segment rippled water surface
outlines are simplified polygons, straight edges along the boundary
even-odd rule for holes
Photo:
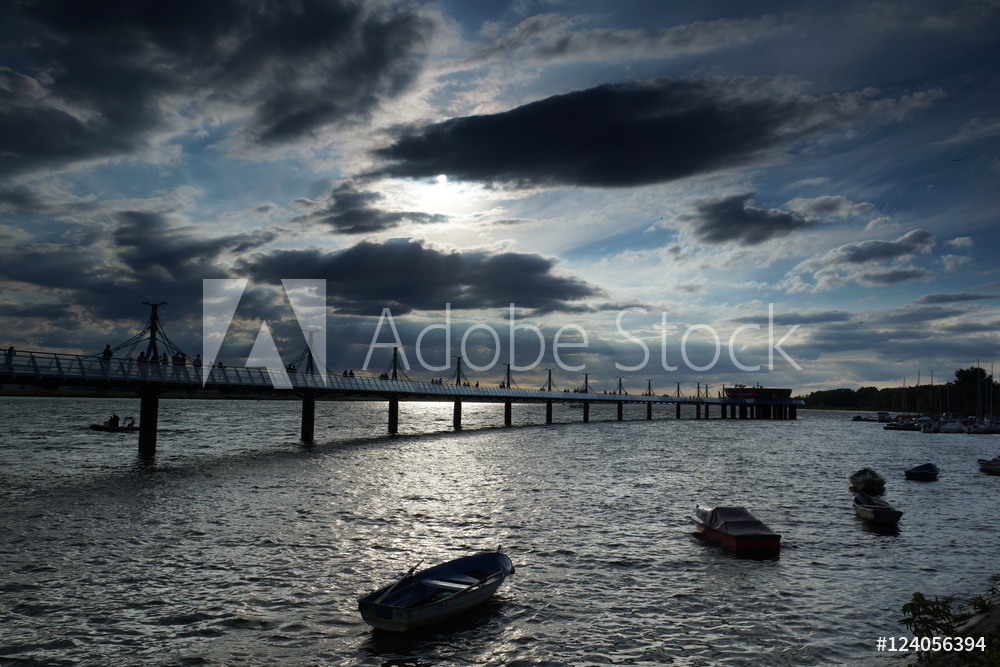
[[[1,398],[0,403],[0,659],[59,664],[601,665],[870,664],[886,657],[874,651],[878,636],[905,634],[899,609],[913,594],[974,596],[996,582],[1000,520],[1000,478],[979,473],[975,459],[1000,455],[1000,437],[888,432],[840,413],[803,412],[791,422],[672,419],[673,410],[649,422],[639,407],[628,422],[613,421],[613,408],[593,408],[590,424],[579,424],[580,410],[556,406],[556,425],[544,426],[543,406],[514,406],[515,428],[502,428],[502,406],[464,406],[464,432],[452,433],[449,404],[403,404],[400,437],[386,437],[384,404],[317,403],[316,446],[298,444],[300,405],[294,401],[161,400],[158,454],[152,466],[137,461],[135,434],[92,433],[86,426],[111,414],[138,414],[137,399]],[[401,636],[373,631],[358,616],[355,599],[423,560],[426,565],[502,544],[518,569],[487,607],[429,632]],[[781,557],[774,560],[741,560],[694,536],[688,517],[696,504],[743,504],[784,537]],[[873,533],[853,515],[847,476],[862,466],[874,467],[889,479],[885,497],[905,512],[897,534]],[[901,470],[926,461],[937,462],[943,473],[936,483],[906,482]]]

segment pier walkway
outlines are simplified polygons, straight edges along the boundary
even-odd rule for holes
[[[797,408],[803,401],[791,398],[755,397],[753,387],[744,391],[731,388],[723,392],[722,397],[669,395],[655,395],[651,387],[641,394],[630,394],[623,390],[610,393],[584,391],[532,390],[512,387],[509,378],[506,387],[482,387],[465,384],[442,384],[384,377],[359,377],[320,373],[292,372],[281,374],[261,368],[215,367],[207,370],[189,364],[149,363],[125,358],[62,354],[34,351],[18,351],[6,354],[0,372],[0,383],[21,387],[29,386],[52,389],[74,387],[102,391],[134,391],[141,396],[139,435],[139,454],[153,455],[155,451],[158,397],[166,392],[212,390],[228,393],[249,391],[265,398],[291,394],[302,397],[302,441],[313,442],[316,399],[378,401],[388,401],[388,433],[398,433],[399,401],[454,402],[453,428],[461,429],[461,403],[466,402],[504,403],[506,425],[511,425],[511,404],[516,403],[546,404],[546,423],[552,423],[553,403],[582,403],[584,423],[589,421],[589,409],[592,404],[615,404],[621,421],[623,404],[646,404],[646,419],[651,419],[654,405],[674,406],[679,420],[682,405],[695,406],[695,419],[708,419],[712,409],[722,418],[757,419],[796,419]]]

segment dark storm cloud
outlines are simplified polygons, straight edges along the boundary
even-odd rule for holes
[[[344,250],[328,252],[318,250],[280,251],[241,260],[237,270],[256,281],[273,282],[291,278],[317,278],[326,280],[330,307],[341,312],[374,316],[388,306],[396,316],[413,310],[441,310],[450,303],[452,309],[506,308],[511,301],[519,308],[531,309],[538,313],[573,310],[572,302],[600,294],[600,289],[577,279],[555,275],[554,262],[538,255],[508,252],[495,254],[477,251],[442,252],[407,239],[395,239],[380,243],[362,242]]]
[[[331,191],[327,203],[304,215],[296,217],[293,221],[308,224],[317,223],[331,227],[334,232],[341,234],[360,234],[384,231],[398,226],[407,222],[420,224],[446,221],[448,216],[418,212],[386,211],[375,206],[384,196],[378,193],[358,190],[352,183],[343,183]]]
[[[703,243],[716,244],[735,242],[747,245],[756,245],[773,238],[780,237],[811,226],[802,216],[794,212],[771,209],[763,209],[752,206],[748,203],[756,193],[747,193],[703,201],[698,204],[694,213],[679,215],[675,219],[688,225],[695,239]]]
[[[76,314],[69,310],[66,304],[44,303],[9,303],[0,305],[0,317],[31,318],[51,319],[65,321],[76,321]]]
[[[404,10],[394,13],[349,0],[307,3],[239,0],[157,2],[153,0],[29,0],[0,4],[0,19],[5,67],[0,67],[0,174],[11,174],[128,153],[145,146],[179,112],[197,117],[199,105],[215,103],[250,109],[250,119],[236,130],[252,143],[275,144],[303,139],[324,126],[362,120],[385,99],[398,94],[412,82],[422,63],[421,49],[433,28],[422,14]]]
[[[203,278],[221,278],[226,276],[218,262],[227,254],[236,254],[252,250],[274,238],[272,232],[253,232],[208,239],[193,234],[193,228],[173,225],[168,214],[137,211],[123,211],[112,216],[113,230],[109,235],[89,234],[84,241],[73,244],[37,243],[19,243],[0,249],[0,279],[60,293],[71,289],[73,305],[85,309],[95,317],[114,319],[135,317],[144,300],[163,300],[187,303],[190,311],[201,298]]]
[[[864,98],[872,92],[820,97],[792,97],[779,91],[775,81],[761,79],[695,80],[662,79],[644,82],[611,84],[551,97],[497,114],[456,118],[422,127],[400,130],[395,142],[375,153],[386,162],[379,175],[420,178],[442,175],[472,181],[506,183],[522,186],[545,185],[570,185],[614,188],[646,185],[749,164],[802,139],[830,129],[927,104],[934,94],[918,94],[897,101],[884,99],[868,105]]]
[[[237,254],[254,249],[274,239],[276,234],[269,232],[254,232],[207,239],[192,235],[190,228],[172,228],[163,214],[134,211],[126,211],[115,216],[119,225],[114,233],[114,240],[118,250],[118,258],[137,274],[163,273],[175,280],[182,280],[187,276],[195,275],[201,278],[214,277],[208,274],[218,274],[217,261],[226,252]]]

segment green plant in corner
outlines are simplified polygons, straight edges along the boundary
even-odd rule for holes
[[[953,637],[955,633],[955,620],[948,603],[940,600],[935,596],[932,602],[919,592],[912,594],[911,601],[902,606],[902,611],[905,615],[899,622],[904,624],[914,637]],[[928,657],[931,651],[918,651],[918,664],[922,664]]]

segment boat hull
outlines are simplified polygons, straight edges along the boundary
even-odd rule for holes
[[[393,584],[374,591],[359,599],[358,607],[364,621],[375,628],[392,632],[404,632],[429,626],[447,620],[484,603],[491,598],[514,568],[509,558],[503,553],[491,552],[461,558],[421,571]]]
[[[977,461],[981,470],[990,474],[1000,475],[1000,458],[996,458],[991,460],[987,460],[981,459]]]
[[[701,534],[729,549],[741,554],[777,554],[780,550],[780,534],[775,533],[743,508],[737,507],[703,508],[697,506],[692,516],[692,520]],[[730,528],[727,522],[718,522],[713,519],[713,512],[718,511],[740,510],[746,516],[739,527]]]
[[[896,509],[886,502],[873,499],[862,493],[855,494],[853,505],[856,513],[860,518],[875,524],[884,525],[897,525],[903,514],[904,513]]]
[[[128,432],[139,431],[138,426],[111,426],[100,424],[91,424],[90,427],[92,430],[104,432]]]
[[[940,471],[935,465],[928,463],[904,471],[905,477],[910,480],[921,481],[933,481],[937,480]]]

